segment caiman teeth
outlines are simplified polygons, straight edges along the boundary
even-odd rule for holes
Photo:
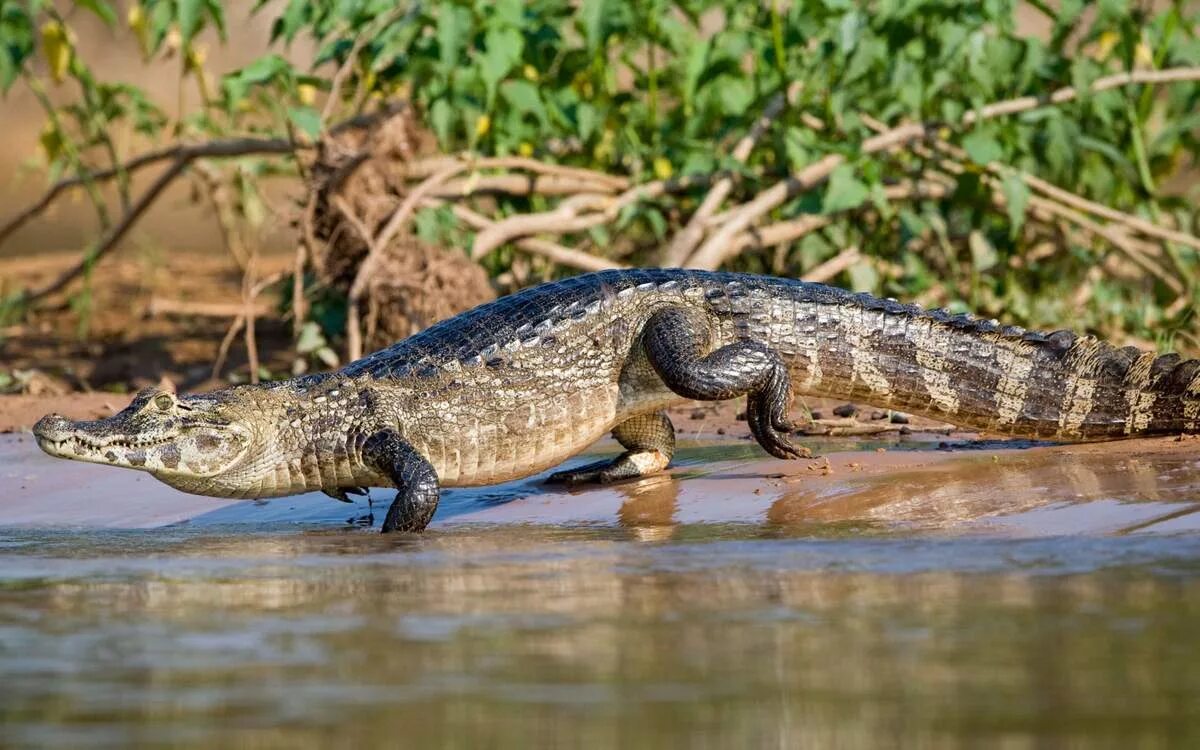
[[[165,440],[147,441],[112,440],[104,442],[87,437],[82,437],[75,434],[61,439],[43,438],[50,445],[57,448],[68,446],[75,447],[81,447],[96,450],[111,448],[134,449],[144,449],[158,446],[170,441]]]

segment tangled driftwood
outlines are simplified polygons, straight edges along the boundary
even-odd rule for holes
[[[495,296],[484,269],[469,259],[461,249],[437,247],[421,241],[411,232],[395,232],[375,248],[382,229],[410,193],[402,177],[406,165],[435,148],[431,138],[419,128],[409,110],[403,109],[387,117],[330,135],[320,143],[309,169],[309,198],[301,223],[313,271],[321,283],[349,295],[368,256],[376,255],[362,285],[362,293],[349,302],[357,307],[350,316],[360,322],[365,350],[382,347]]]

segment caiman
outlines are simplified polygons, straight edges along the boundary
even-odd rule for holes
[[[609,482],[661,472],[670,462],[676,441],[665,408],[686,400],[718,401],[746,395],[748,427],[764,450],[784,460],[802,455],[790,439],[792,394],[834,397],[918,414],[991,433],[1064,441],[1099,440],[1200,430],[1200,360],[1123,348],[1066,331],[1040,333],[816,284],[756,275],[661,269],[598,272],[544,284],[472,309],[334,372],[183,396],[162,388],[145,389],[119,414],[96,421],[73,421],[48,414],[33,428],[40,448],[55,456],[140,469],[185,492],[229,498],[263,498],[319,490],[339,499],[375,486],[399,489],[382,525],[383,531],[422,531],[435,513],[441,487],[495,483],[539,473],[571,457],[610,431],[625,451],[613,459],[552,475],[551,481]]]

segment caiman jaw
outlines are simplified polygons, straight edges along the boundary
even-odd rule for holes
[[[94,453],[98,455],[106,449],[134,450],[155,447],[167,442],[167,440],[143,440],[121,436],[102,437],[89,434],[82,426],[94,423],[72,421],[59,414],[49,414],[38,421],[33,428],[34,436],[42,450],[51,455],[71,459],[90,460],[87,454]]]

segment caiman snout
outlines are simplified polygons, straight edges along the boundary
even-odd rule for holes
[[[72,422],[64,416],[53,412],[41,418],[33,427],[33,432],[39,443],[43,441],[60,441],[66,438]]]
[[[41,418],[33,427],[33,432],[39,446],[43,451],[56,456],[74,457],[75,451],[70,449],[77,447],[78,439],[81,435],[78,424],[60,414],[52,413]]]

